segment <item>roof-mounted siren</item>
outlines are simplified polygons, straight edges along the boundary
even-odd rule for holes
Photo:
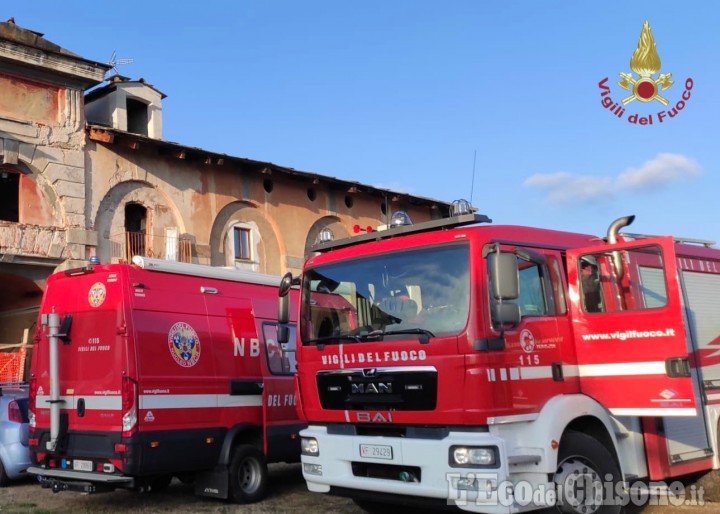
[[[472,214],[474,209],[469,201],[464,199],[459,199],[452,202],[450,209],[450,215],[451,217],[469,214]]]
[[[389,225],[390,228],[394,228],[402,226],[414,225],[409,215],[404,211],[400,210],[394,212],[391,217]]]
[[[328,242],[334,240],[334,234],[333,232],[330,228],[326,227],[319,232],[317,242],[319,243],[323,243]]]

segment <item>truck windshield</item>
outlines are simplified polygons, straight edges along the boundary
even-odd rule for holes
[[[318,266],[304,271],[301,313],[301,332],[303,344],[330,344],[371,341],[392,341],[400,338],[417,337],[424,343],[437,336],[456,334],[466,326],[469,307],[469,248],[467,242],[441,246],[400,251]]]

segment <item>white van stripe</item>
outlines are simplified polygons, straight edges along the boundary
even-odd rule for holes
[[[207,395],[140,395],[139,404],[140,409],[157,409],[196,408],[225,408],[248,407],[262,407],[262,395],[245,395],[209,394]],[[122,397],[118,395],[93,396],[89,395],[76,395],[74,396],[61,396],[61,409],[69,409],[73,410],[77,408],[79,398],[84,400],[86,410],[101,410],[122,411]],[[50,396],[38,396],[36,402],[38,408],[50,408]]]
[[[140,409],[153,409],[166,408],[170,409],[181,408],[200,408],[231,407],[249,407],[262,406],[262,395],[219,395],[210,394],[206,395],[140,395]]]
[[[61,409],[68,409],[75,410],[78,406],[78,400],[82,398],[85,401],[85,410],[121,410],[122,404],[122,398],[118,395],[105,395],[101,396],[61,396]],[[37,395],[36,405],[40,408],[50,408],[50,395],[44,396]]]

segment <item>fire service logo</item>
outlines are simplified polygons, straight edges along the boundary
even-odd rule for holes
[[[194,366],[199,360],[201,351],[200,342],[197,334],[193,328],[188,324],[184,322],[178,322],[171,327],[168,336],[168,345],[171,354],[176,363],[183,367],[188,368]]]
[[[520,344],[522,349],[527,353],[531,353],[535,348],[535,340],[533,334],[527,329],[523,329],[520,335]]]
[[[650,103],[656,101],[667,108],[652,114],[631,113],[625,118],[629,123],[643,125],[652,125],[656,123],[664,123],[680,114],[691,97],[691,91],[694,85],[692,78],[687,78],[684,83],[684,89],[679,100],[672,104],[664,95],[676,82],[671,79],[672,73],[658,73],[661,69],[661,62],[651,30],[649,23],[645,20],[640,36],[638,44],[630,60],[630,68],[633,73],[619,72],[620,80],[616,83],[630,94],[618,102],[611,97],[612,92],[609,83],[609,77],[605,78],[598,83],[600,89],[601,105],[611,113],[621,119],[626,115],[626,106],[636,101],[642,103]]]
[[[105,285],[101,282],[95,282],[91,287],[88,294],[88,301],[91,306],[95,308],[99,307],[105,301],[106,295],[106,289]]]

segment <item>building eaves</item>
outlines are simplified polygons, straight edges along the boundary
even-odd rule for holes
[[[235,164],[251,171],[267,175],[276,174],[315,185],[326,184],[335,190],[351,193],[364,193],[392,201],[403,201],[409,204],[439,209],[443,216],[447,216],[450,206],[448,202],[398,191],[376,187],[356,181],[351,181],[311,172],[301,171],[269,162],[261,161],[215,152],[127,132],[98,124],[88,124],[87,129],[89,138],[97,143],[114,144],[134,150],[155,148],[159,153],[192,162],[196,162],[212,166],[222,166]]]
[[[17,26],[12,18],[5,22],[0,22],[0,60],[7,63],[11,72],[16,68],[21,69],[40,70],[36,73],[45,73],[36,78],[47,79],[51,73],[60,74],[68,78],[79,87],[86,88],[101,82],[106,72],[113,68],[109,65],[86,59],[45,39],[41,33]]]
[[[86,92],[85,97],[85,102],[87,103],[96,100],[113,92],[118,88],[119,84],[140,84],[151,89],[159,94],[162,100],[167,97],[167,95],[142,78],[135,80],[116,74],[106,79],[108,84],[102,84]]]

